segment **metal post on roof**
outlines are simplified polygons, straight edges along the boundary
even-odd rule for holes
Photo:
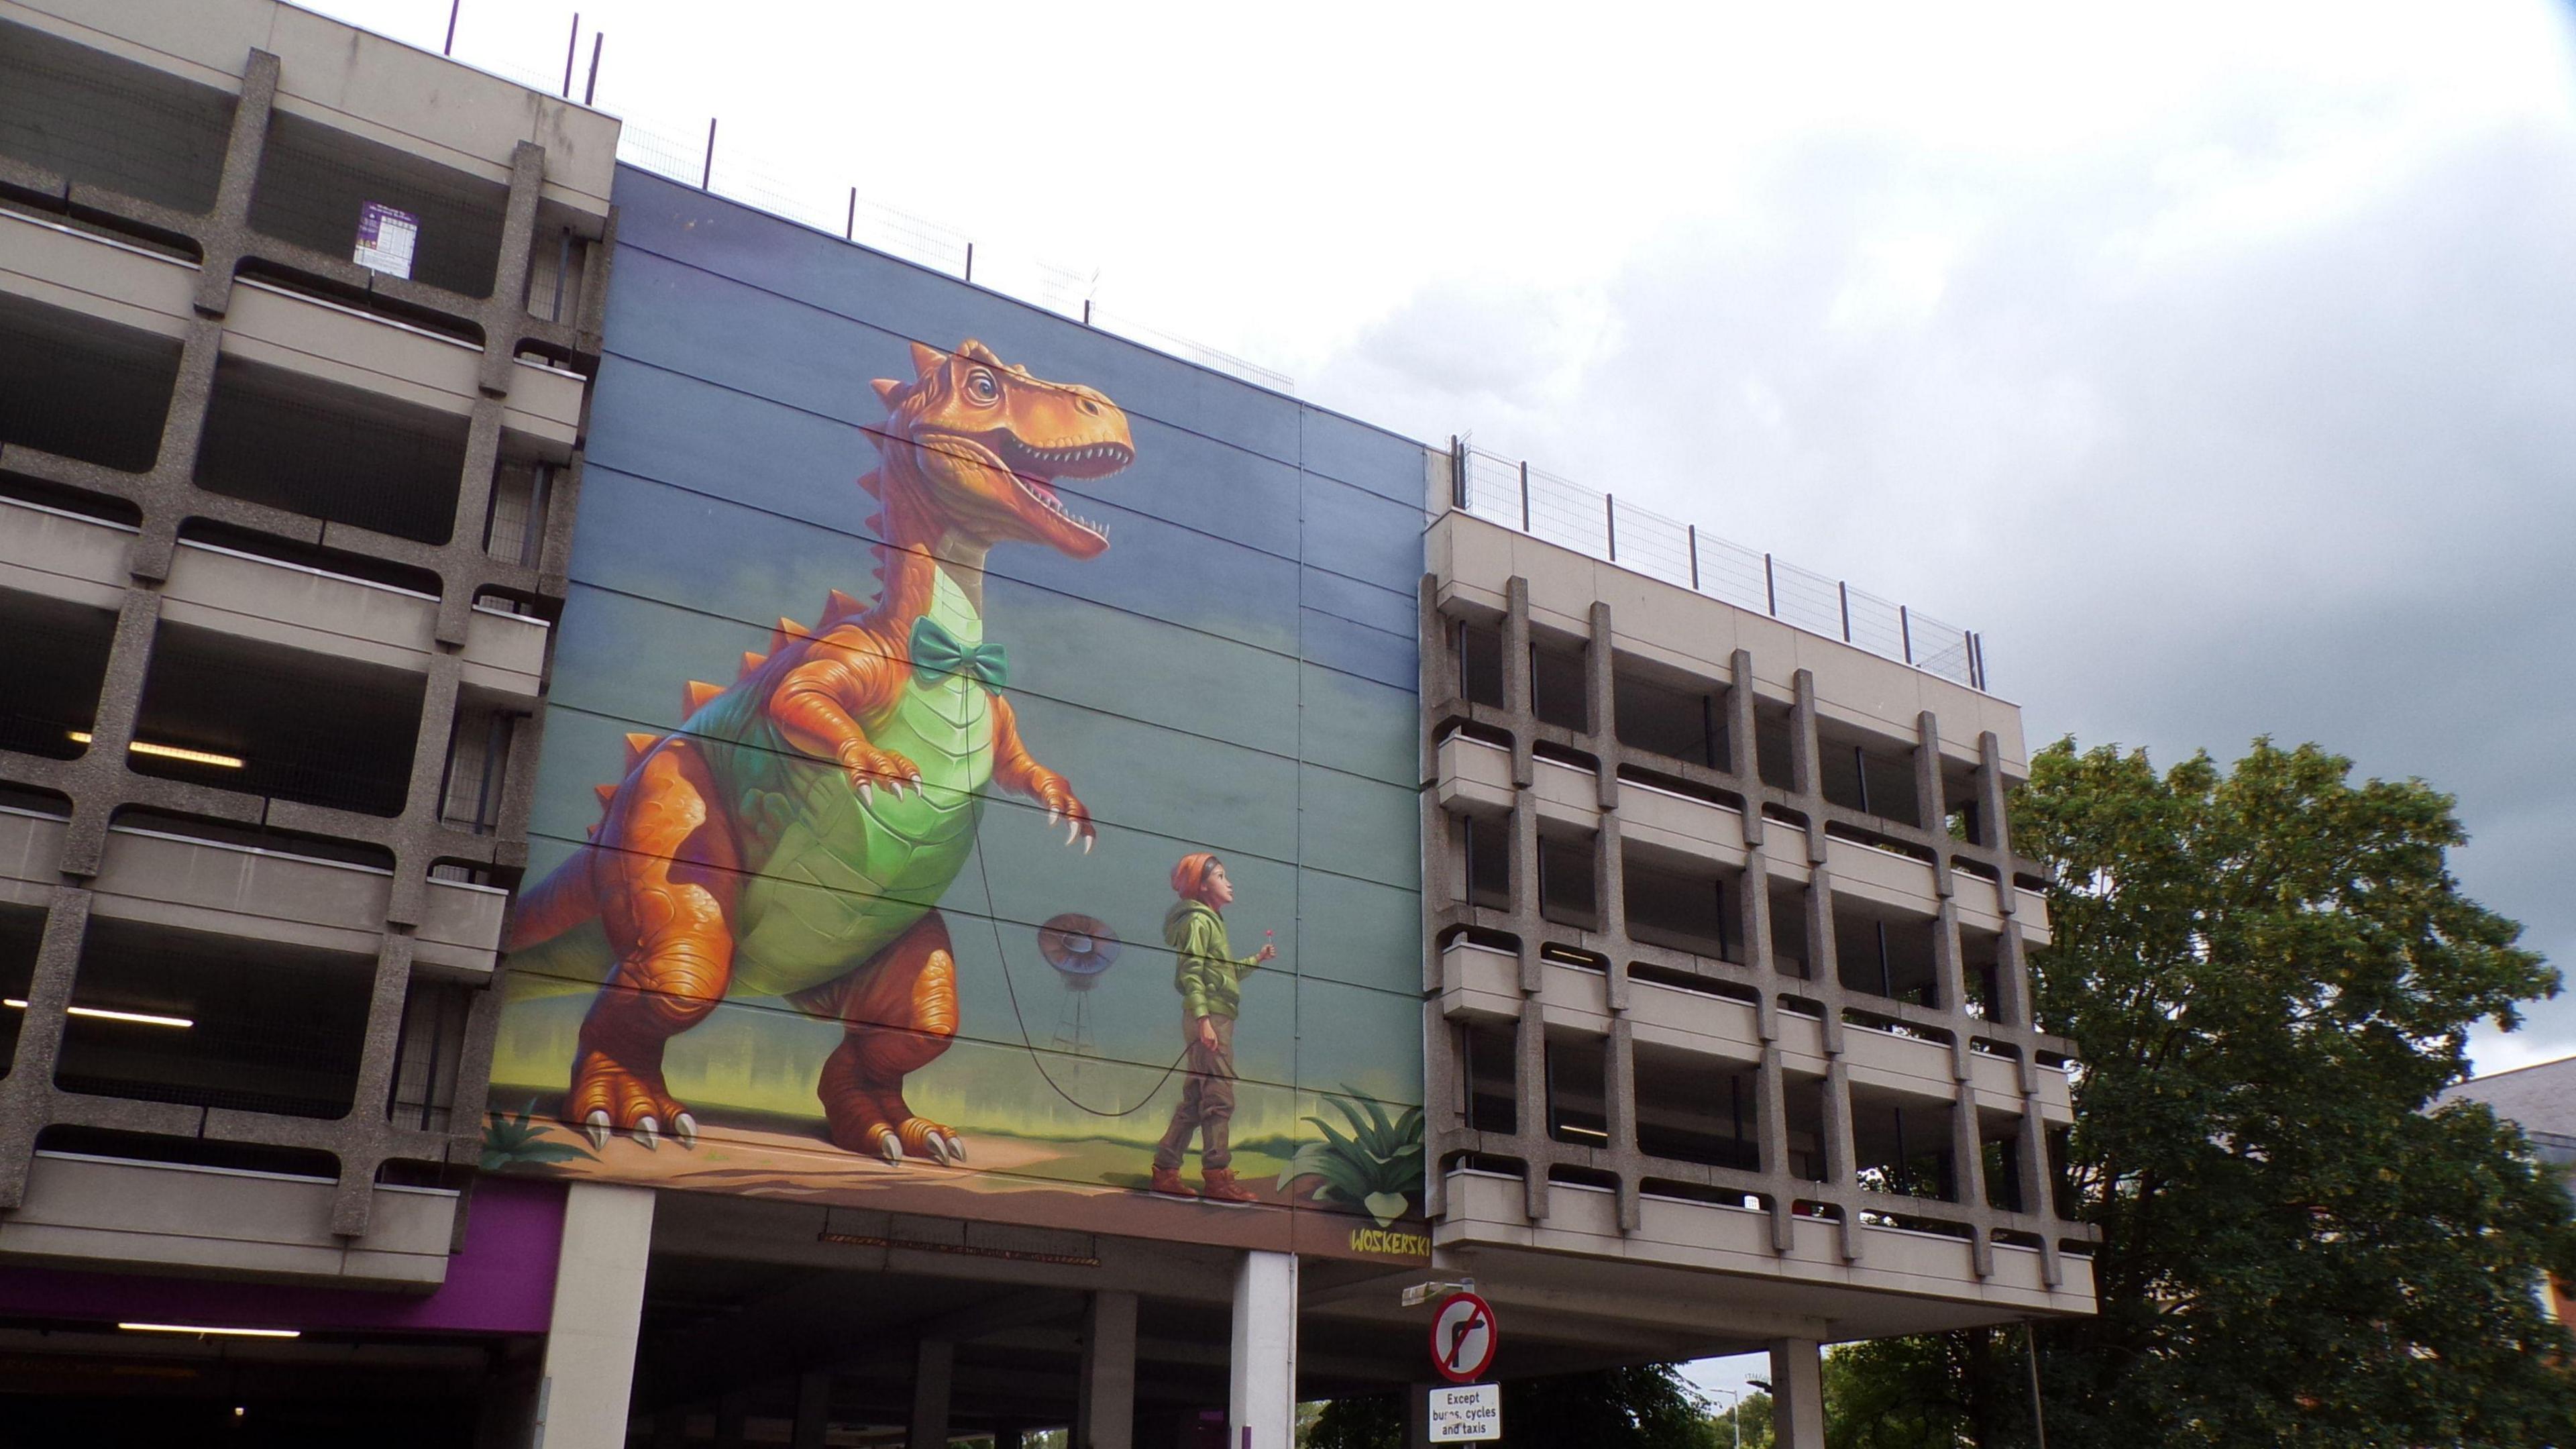
[[[847,213],[845,224],[845,241],[854,241],[855,223],[855,213],[859,190],[853,185],[849,190]]]
[[[452,57],[454,37],[459,13],[461,9],[461,0],[451,0],[451,11],[441,54]]]
[[[1616,562],[1615,495],[1605,493],[1605,518],[1606,536],[1609,562]]]
[[[1532,532],[1531,513],[1531,489],[1528,463],[1524,460],[1520,464],[1521,528],[1524,533]]]
[[[1903,659],[1909,664],[1913,664],[1910,636],[1910,615],[1907,606],[1900,605],[1899,609]]]
[[[717,119],[711,116],[708,131],[702,178],[701,190],[711,190],[712,167],[717,127]]]
[[[1842,633],[1844,641],[1848,644],[1852,639],[1852,634],[1848,585],[1847,581],[1838,581],[1838,590],[1842,620]]]
[[[1689,557],[1690,587],[1695,591],[1700,590],[1699,564],[1696,540],[1696,524],[1688,524],[1686,529]]]
[[[578,45],[579,12],[575,12],[572,17],[571,31],[568,40],[563,82],[560,91],[562,97],[568,100],[577,57]]]
[[[593,51],[588,70],[583,103],[586,107],[594,104],[604,34],[595,30]]]
[[[964,269],[963,279],[971,284],[973,275],[974,245],[973,241],[968,241],[965,248]]]
[[[1764,555],[1764,567],[1766,590],[1766,611],[1771,617],[1778,618],[1776,586],[1772,555],[1766,551]]]
[[[1462,510],[1469,508],[1468,487],[1466,473],[1466,454],[1463,440],[1453,434],[1451,450],[1452,476],[1451,498],[1453,507]]]

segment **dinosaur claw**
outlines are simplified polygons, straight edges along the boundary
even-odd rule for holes
[[[633,1129],[634,1136],[637,1141],[648,1148],[656,1147],[658,1139],[659,1124],[656,1118],[649,1114],[638,1119]]]
[[[604,1150],[611,1134],[611,1121],[605,1109],[593,1109],[584,1119],[581,1130],[591,1143],[594,1151]]]
[[[901,1167],[903,1158],[903,1152],[901,1144],[895,1133],[890,1130],[881,1130],[878,1135],[878,1146],[881,1154],[890,1166]]]
[[[950,1134],[946,1139],[948,1152],[956,1165],[964,1165],[967,1160],[966,1148],[962,1138]]]
[[[1080,834],[1080,821],[1068,820],[1066,824],[1068,833],[1066,842],[1069,846],[1077,842]]]
[[[693,1148],[697,1142],[697,1125],[691,1113],[683,1111],[675,1115],[672,1124],[672,1131],[675,1139],[681,1146]]]
[[[1086,833],[1082,841],[1082,850],[1085,855],[1090,854],[1096,839],[1096,834]]]
[[[1061,806],[1051,805],[1047,817],[1047,825],[1051,828],[1060,822],[1062,815]]]
[[[870,782],[862,781],[856,785],[856,793],[860,802],[864,805],[872,804],[872,786]]]
[[[950,1165],[949,1142],[943,1135],[935,1130],[924,1134],[925,1145],[934,1161],[943,1166]]]

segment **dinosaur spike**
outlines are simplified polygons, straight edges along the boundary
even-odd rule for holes
[[[828,592],[823,618],[827,624],[851,617],[864,612],[865,606],[857,599],[838,589],[833,589]]]
[[[895,379],[875,379],[871,384],[884,405],[890,410],[898,406],[909,392],[909,385]]]
[[[692,715],[724,692],[724,686],[703,681],[691,680],[684,685],[684,710]]]
[[[949,361],[947,355],[925,344],[916,341],[910,344],[911,355],[920,376],[926,379]]]
[[[777,623],[770,638],[768,652],[774,655],[792,641],[809,637],[811,632],[807,627],[791,619],[782,617]]]
[[[605,783],[594,786],[595,794],[604,806],[613,800],[618,788],[616,784]]]
[[[741,677],[748,677],[767,662],[769,655],[748,651],[742,654]]]
[[[627,747],[626,765],[630,770],[661,741],[661,737],[650,733],[637,732],[624,735]]]
[[[862,520],[862,526],[875,536],[882,537],[886,524],[885,515],[880,511],[871,514]]]

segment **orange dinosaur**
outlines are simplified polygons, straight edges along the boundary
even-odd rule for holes
[[[601,1147],[615,1129],[695,1145],[697,1121],[664,1086],[664,1044],[704,1019],[727,994],[775,995],[846,1029],[817,1083],[831,1140],[848,1150],[962,1163],[966,1151],[954,1130],[911,1112],[903,1079],[944,1052],[959,1024],[954,957],[937,902],[970,855],[988,783],[1034,799],[1088,852],[1096,833],[1089,812],[1063,779],[1028,753],[1005,695],[1005,654],[982,636],[983,561],[995,543],[1029,541],[1087,560],[1108,548],[1107,528],[1069,513],[1050,481],[1114,474],[1135,457],[1126,416],[1097,390],[1036,379],[970,339],[951,355],[914,343],[915,380],[874,383],[890,414],[877,440],[882,466],[858,481],[877,501],[879,595],[871,606],[835,591],[814,629],[781,619],[765,654],[746,654],[734,684],[688,683],[683,724],[667,737],[632,733],[624,779],[597,788],[606,809],[588,845],[521,898],[508,940],[515,972],[603,981],[584,1023],[561,1116]]]

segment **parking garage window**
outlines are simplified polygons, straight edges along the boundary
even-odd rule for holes
[[[1631,939],[1709,958],[1738,961],[1729,918],[1730,872],[1668,857],[1655,856],[1631,846],[1623,848],[1622,883],[1627,932]]]
[[[1547,1095],[1550,1136],[1558,1141],[1587,1146],[1607,1146],[1610,1142],[1606,1112],[1606,1042],[1601,1037],[1551,1033],[1546,1044]]]
[[[1836,900],[1834,928],[1838,978],[1844,989],[1931,1008],[1940,1006],[1934,960],[1933,922],[1919,918],[1865,909],[1851,902]]]
[[[128,764],[137,772],[381,816],[400,815],[406,800],[426,680],[420,675],[166,621],[159,628],[136,726],[136,744]]]
[[[262,234],[344,260],[352,257],[369,206],[391,208],[416,224],[410,277],[423,283],[474,298],[488,297],[493,289],[508,198],[507,187],[282,111],[272,119],[250,208],[251,226]]]
[[[1629,749],[1645,751],[1713,768],[1726,768],[1728,760],[1725,691],[1693,681],[1676,671],[1665,670],[1629,656],[1613,655],[1614,728],[1619,743]]]
[[[1498,627],[1460,619],[1453,627],[1459,670],[1458,686],[1461,696],[1473,704],[1499,708],[1504,704],[1503,655],[1502,633]]]
[[[106,609],[0,588],[0,669],[11,684],[0,696],[0,747],[50,758],[74,758],[86,752],[115,634],[117,616]]]
[[[1641,1042],[1634,1051],[1637,1148],[1648,1155],[1749,1172],[1761,1171],[1755,1104],[1757,1079],[1754,1070],[1716,1058]]]
[[[1468,815],[1454,817],[1464,857],[1464,873],[1468,903],[1477,907],[1505,911],[1512,909],[1508,818]]]
[[[1820,730],[1819,749],[1820,791],[1830,803],[1861,813],[1876,815],[1909,825],[1921,825],[1911,751],[1861,739],[1840,731]]]
[[[373,958],[261,940],[178,930],[123,919],[95,918],[86,936],[55,1078],[65,1091],[316,1118],[341,1117],[353,1104],[373,980]]]
[[[127,472],[146,472],[155,464],[179,366],[181,347],[179,340],[0,294],[0,444],[11,444]]]
[[[193,215],[208,212],[216,198],[236,100],[229,94],[23,26],[0,23],[0,154],[79,185],[92,186]]]
[[[1852,1094],[1852,1127],[1857,1176],[1862,1190],[1946,1202],[1959,1201],[1955,1158],[1951,1144],[1951,1106],[1918,1098],[1910,1099],[1894,1094],[1877,1094],[1855,1089]]]
[[[452,534],[469,430],[466,418],[405,404],[375,394],[228,357],[219,364],[196,467],[196,482],[209,491],[424,543],[445,544]]]
[[[1511,1028],[1479,1023],[1466,1023],[1457,1028],[1467,1092],[1466,1126],[1471,1130],[1508,1136],[1517,1132],[1517,1045]]]
[[[1591,837],[1571,838],[1542,835],[1538,843],[1538,869],[1541,912],[1544,919],[1588,931],[1599,929],[1599,902],[1595,866],[1597,840]]]
[[[1532,680],[1532,710],[1539,722],[1579,733],[1590,729],[1584,645],[1578,641],[1533,641],[1530,648]]]

